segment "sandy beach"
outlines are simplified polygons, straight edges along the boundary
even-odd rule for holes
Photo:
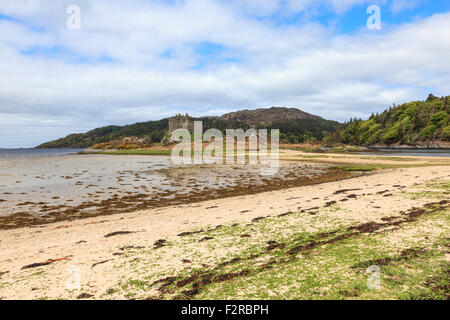
[[[330,258],[319,259],[324,252],[358,237],[379,239],[369,253],[361,254],[359,259],[379,259],[381,253],[391,255],[401,254],[412,248],[432,248],[440,252],[433,257],[449,266],[448,239],[450,226],[448,222],[450,166],[441,165],[380,170],[342,180],[211,200],[115,214],[0,231],[0,299],[73,299],[77,298],[116,299],[228,298],[306,298],[313,293],[322,298],[333,298],[338,292],[332,279],[366,279],[363,271],[348,267],[346,263],[334,261],[312,289],[301,290],[315,273],[321,271],[322,262]],[[278,270],[287,270],[295,265],[297,280],[286,283],[267,283],[263,289],[258,284],[259,278],[269,271],[271,275]],[[326,155],[327,163],[365,163],[365,159],[349,156],[343,162],[342,155]],[[356,295],[347,295],[340,293],[340,297],[371,298],[380,293],[362,290]],[[286,152],[282,157],[292,160],[312,155]],[[295,244],[299,235],[308,235],[305,248]],[[414,160],[424,164],[433,161],[448,161],[426,158]],[[399,164],[398,160],[386,159],[385,164]],[[363,249],[352,247],[352,256]],[[330,276],[330,272],[338,272],[340,276]],[[391,298],[389,290],[385,290],[386,297]],[[317,239],[329,240],[320,244]],[[340,234],[333,241],[328,238]],[[420,209],[420,214],[409,214]],[[403,291],[410,290],[406,284]],[[372,226],[367,231],[364,226]]]

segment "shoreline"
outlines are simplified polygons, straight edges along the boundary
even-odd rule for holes
[[[446,165],[450,165],[449,158],[417,156],[378,156],[332,153],[318,153],[302,152],[284,149],[280,151],[281,175],[265,178],[255,176],[247,166],[240,167],[229,165],[223,165],[219,167],[197,166],[177,167],[155,170],[153,174],[162,174],[166,179],[166,184],[177,186],[174,190],[156,187],[146,187],[147,178],[142,176],[139,171],[129,174],[128,181],[123,180],[122,171],[117,172],[117,186],[113,187],[112,181],[92,191],[86,191],[89,197],[76,203],[62,200],[47,201],[42,199],[38,202],[29,196],[24,200],[16,203],[17,211],[11,214],[0,216],[0,230],[20,228],[28,226],[53,223],[68,220],[84,219],[97,216],[105,216],[145,209],[160,208],[188,203],[196,203],[208,200],[213,200],[239,196],[257,194],[262,192],[287,189],[294,187],[317,184],[345,179],[385,169]],[[198,184],[203,174],[207,174],[207,178],[212,177],[208,170],[217,170],[217,177],[235,175],[236,180],[230,185],[215,187]],[[81,184],[80,190],[87,190],[93,183],[88,181],[83,184],[78,180],[69,181],[81,173],[73,172],[68,176],[62,177],[66,184]],[[132,183],[137,181],[131,191],[121,190],[128,183]],[[0,199],[0,204],[6,209],[8,202],[6,196]],[[53,195],[47,197],[58,198]]]

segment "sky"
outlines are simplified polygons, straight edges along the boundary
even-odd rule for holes
[[[450,0],[174,0],[1,0],[0,5],[0,148],[32,147],[53,139],[107,125],[120,125],[169,117],[180,112],[195,116],[218,115],[237,110],[276,106],[294,107],[332,120],[345,121],[352,117],[365,118],[394,104],[425,99],[429,93],[439,96],[450,95]],[[367,9],[374,4],[380,9],[380,29],[368,28],[367,21],[375,12]]]

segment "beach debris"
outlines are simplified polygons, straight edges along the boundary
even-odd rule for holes
[[[185,290],[181,291],[181,295],[175,297],[174,299],[184,299],[187,297],[191,298],[192,297],[199,293],[202,288],[212,283],[217,283],[229,281],[239,277],[244,277],[250,274],[251,270],[245,269],[240,272],[220,274],[205,272],[200,273],[196,272],[185,278],[176,282],[176,288],[181,288],[191,283],[193,288],[194,289]],[[162,293],[171,292],[171,290],[167,290],[167,287],[173,283],[175,279],[169,278],[165,281],[163,279],[156,282],[164,284],[157,289]]]
[[[86,293],[84,293],[80,294],[77,298],[78,299],[88,299],[92,297],[94,297],[94,295]]]
[[[61,225],[63,226],[59,226],[53,229],[66,229],[72,227],[69,225]]]
[[[154,246],[153,249],[156,249],[166,246],[167,242],[168,241],[164,239],[160,239],[156,241],[155,241],[153,245]]]
[[[267,242],[268,246],[266,248],[267,251],[271,251],[278,248],[285,248],[285,245],[283,244],[278,243],[277,241],[272,240]]]
[[[200,242],[211,240],[215,238],[211,237],[207,237],[209,236],[205,237],[199,240],[199,242]]]
[[[92,263],[91,269],[98,265],[106,263],[113,260],[114,259],[110,259],[106,260],[94,263],[93,265]]]
[[[0,280],[2,276],[10,272],[8,271],[1,272],[0,270]]]
[[[240,213],[244,213],[251,212],[251,210],[242,210],[244,211],[240,211]]]
[[[51,264],[58,261],[67,261],[71,259],[68,257],[64,257],[62,258],[54,259],[50,259],[43,262],[35,263],[27,265],[22,267],[21,270],[27,269],[34,268]]]
[[[183,232],[177,235],[181,237],[191,235],[201,233],[205,231],[203,229],[201,230],[189,232]]]
[[[94,222],[96,221],[92,222],[90,222],[83,224],[85,225],[89,225],[98,224],[106,222],[109,222],[106,220],[101,220],[103,221]]]
[[[211,228],[207,230],[208,232],[218,230],[224,226],[222,225],[217,225],[216,227],[212,228]]]
[[[247,238],[252,237],[248,234],[243,234],[239,237],[243,238]]]
[[[274,265],[278,262],[275,260],[271,260],[267,262],[262,264],[260,267],[260,271],[262,271],[266,269],[270,269],[273,268],[273,264]]]
[[[130,234],[135,232],[133,231],[115,231],[117,232],[113,232],[108,234],[104,236],[105,238],[114,236],[119,235]]]
[[[75,243],[76,244],[87,243],[87,241],[83,240],[81,240]]]
[[[28,201],[26,202],[25,202],[17,204],[17,206],[24,206],[33,205],[36,203]]]
[[[240,257],[238,257],[231,259],[231,260],[220,263],[218,265],[219,268],[232,264],[236,263],[242,260]]]
[[[343,189],[335,191],[333,194],[338,194],[345,193],[351,191],[358,191],[363,189],[358,188],[356,189]]]
[[[126,246],[124,247],[118,248],[122,251],[130,249],[142,249],[146,247],[143,246]]]
[[[398,256],[381,258],[380,259],[376,259],[364,261],[356,264],[351,267],[352,269],[363,268],[365,269],[371,265],[378,265],[380,266],[387,265],[393,262],[403,261],[407,261],[413,258],[416,258],[427,253],[429,251],[425,248],[409,248],[402,250]]]
[[[336,204],[336,201],[333,200],[333,201],[326,202],[324,206],[324,207],[328,207],[334,204]]]
[[[252,222],[256,222],[264,219],[267,217],[257,217],[253,219],[252,218]]]
[[[193,288],[195,289],[186,290],[182,291],[182,294],[187,297],[191,297],[197,294],[198,294],[199,290],[198,288]]]
[[[209,209],[218,208],[218,206],[209,206],[211,207],[207,207],[204,209]]]
[[[183,259],[182,262],[185,263],[191,263],[192,261],[187,259]]]

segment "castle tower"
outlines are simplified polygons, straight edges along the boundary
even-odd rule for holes
[[[188,114],[184,115],[178,114],[173,117],[169,118],[169,132],[172,132],[177,129],[186,129],[190,132],[193,132],[194,128],[194,124],[192,119]]]

